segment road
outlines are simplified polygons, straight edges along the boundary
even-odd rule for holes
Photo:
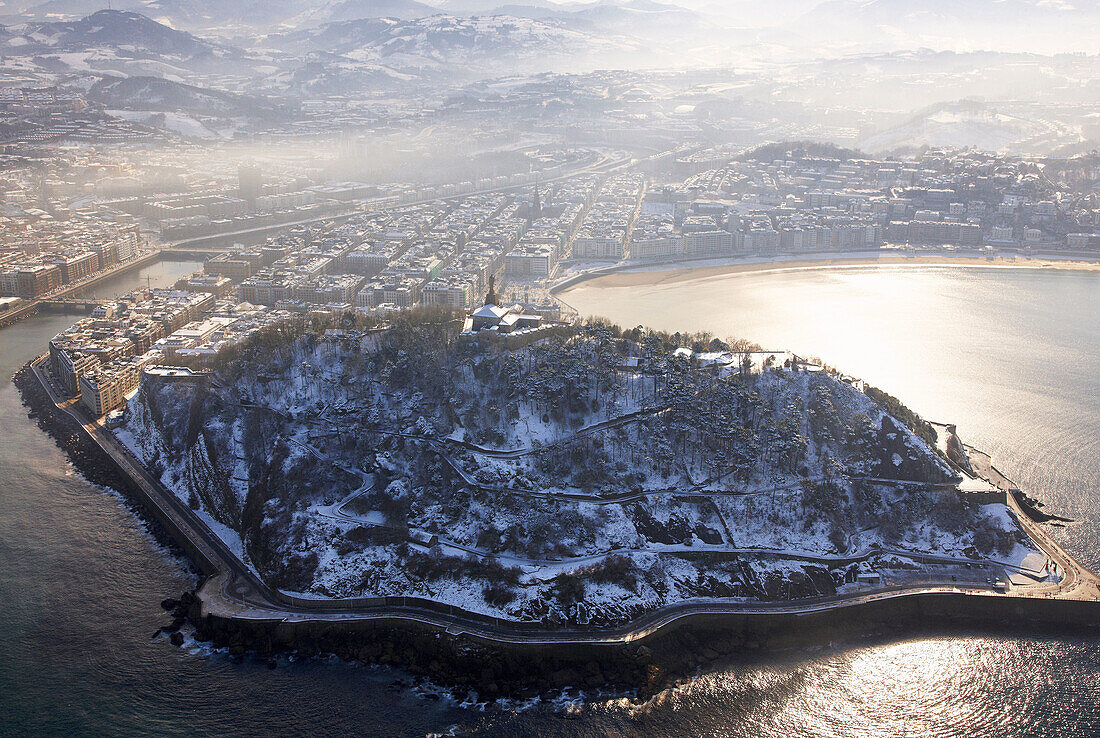
[[[1021,526],[1033,542],[1037,544],[1063,575],[1062,580],[1055,584],[1042,588],[1041,594],[1053,594],[1066,599],[1100,599],[1100,578],[1078,562],[1055,541],[1042,526],[1032,520],[1012,493],[1017,486],[993,466],[991,459],[987,454],[971,447],[965,446],[972,466],[980,476],[1006,493],[1007,504],[1019,521]]]
[[[47,357],[42,355],[31,364],[36,377],[59,410],[68,414],[132,482],[151,512],[183,546],[208,577],[198,592],[204,614],[236,619],[267,622],[371,622],[418,625],[456,635],[460,634],[491,643],[529,646],[548,645],[607,645],[632,643],[680,621],[706,616],[807,615],[842,608],[852,608],[878,601],[945,594],[1008,599],[1047,597],[1100,600],[1096,587],[1097,577],[1079,565],[1036,526],[1023,522],[1040,546],[1066,573],[1065,580],[1033,595],[1017,589],[1010,594],[993,593],[987,586],[958,584],[892,586],[851,594],[777,602],[742,601],[727,599],[695,599],[653,610],[621,626],[603,629],[568,627],[551,630],[537,624],[504,620],[416,597],[359,598],[344,600],[308,600],[270,589],[246,566],[197,514],[146,472],[137,459],[74,400],[64,397],[46,369]],[[1096,620],[1100,624],[1100,603]]]

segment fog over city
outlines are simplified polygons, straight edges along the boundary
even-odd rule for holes
[[[1100,1],[1067,0],[0,0],[0,368],[15,379],[0,388],[0,594],[2,684],[0,707],[13,734],[194,734],[565,735],[1050,735],[1100,732],[1095,633],[1100,626],[1100,386],[1096,310],[1100,271]]]
[[[813,193],[847,192],[838,224],[876,229],[867,244],[955,243],[959,226],[980,232],[974,244],[1087,244],[1100,124],[1100,7],[1066,0],[798,0],[666,3],[652,1],[506,4],[484,1],[116,0],[107,8],[81,0],[0,3],[0,142],[4,146],[3,205],[9,296],[31,297],[61,284],[41,277],[38,287],[15,287],[14,265],[44,260],[17,243],[74,228],[84,233],[126,231],[135,244],[123,254],[184,242],[210,249],[256,246],[286,223],[324,224],[325,219],[429,202],[474,193],[499,193],[524,218],[537,182],[556,213],[555,190],[589,178],[593,194],[611,174],[639,177],[640,234],[663,232],[676,243],[654,251],[665,256],[760,255],[804,249],[783,208],[805,209],[802,225],[823,224]],[[985,191],[980,202],[956,202],[966,213],[933,217],[920,197],[903,206],[886,202],[905,187],[954,187],[963,185]],[[590,256],[573,246],[575,227],[555,222],[553,254],[537,268],[541,285],[585,267]],[[758,146],[781,160],[785,142],[822,161],[792,165],[778,182]],[[646,260],[631,218],[621,225],[621,247],[599,258]],[[726,232],[721,245],[703,253],[682,245],[682,234],[712,227]],[[682,223],[700,197],[717,203],[711,225]],[[901,224],[931,219],[944,234],[899,238]],[[745,245],[752,229],[777,233],[775,247]],[[862,177],[837,178],[835,168],[855,158]],[[1035,207],[1055,212],[1041,223],[1030,216]],[[576,228],[590,214],[582,196]],[[932,153],[936,177],[919,162]],[[830,249],[848,236],[827,236]]]
[[[303,2],[116,0],[107,11],[97,2],[0,3],[0,48],[5,95],[36,88],[62,104],[78,100],[83,114],[131,139],[141,131],[170,143],[204,141],[221,145],[262,134],[289,142],[331,136],[367,136],[381,150],[431,156],[434,146],[453,151],[446,134],[466,126],[486,135],[546,135],[547,128],[577,126],[592,137],[597,129],[632,127],[659,140],[750,145],[791,136],[883,151],[924,144],[970,146],[997,152],[1049,154],[1085,150],[1098,134],[1096,54],[1100,49],[1100,9],[1093,3],[1052,0],[797,0],[671,3],[649,1],[577,3],[418,2],[414,0]],[[47,140],[64,119],[15,114],[9,100],[3,121],[4,141]],[[507,116],[476,115],[505,107]]]
[[[970,148],[992,154],[1065,157],[1089,152],[1100,138],[1098,52],[1100,9],[1093,4],[1042,0],[828,0],[663,3],[650,1],[579,3],[418,2],[414,0],[306,2],[115,0],[107,10],[96,2],[0,3],[0,138],[7,148],[7,188],[77,211],[112,200],[145,230],[165,227],[148,213],[153,196],[234,189],[239,165],[259,164],[272,196],[350,180],[393,194],[426,185],[456,186],[488,177],[559,173],[569,160],[611,153],[635,159],[693,156],[719,163],[766,142],[823,142],[870,155],[910,155],[931,148]]]

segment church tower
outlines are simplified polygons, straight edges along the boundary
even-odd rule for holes
[[[488,291],[485,297],[485,305],[498,305],[498,297],[495,291],[495,274],[489,277],[489,284]]]

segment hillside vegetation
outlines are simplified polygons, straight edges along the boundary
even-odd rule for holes
[[[225,354],[205,381],[145,383],[129,405],[120,435],[175,492],[208,519],[272,585],[317,596],[419,595],[511,618],[549,622],[610,623],[688,597],[791,598],[834,593],[866,569],[905,566],[908,551],[974,558],[1010,552],[1026,539],[1001,525],[1006,515],[966,501],[952,486],[956,474],[926,439],[931,427],[893,398],[783,354],[754,353],[746,343],[619,327],[602,322],[552,328],[517,342],[459,335],[460,316],[434,310],[399,314],[385,327],[284,324]]]

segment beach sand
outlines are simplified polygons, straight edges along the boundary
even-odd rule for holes
[[[737,259],[698,261],[694,266],[678,263],[641,264],[622,267],[614,271],[593,274],[590,279],[573,282],[562,290],[563,295],[579,284],[614,287],[663,284],[740,273],[849,268],[894,267],[898,266],[929,267],[1060,269],[1087,271],[1100,271],[1100,261],[1046,256],[991,255],[987,256],[936,254],[915,254],[895,255],[824,255],[820,258],[806,257],[781,258],[770,261]]]

